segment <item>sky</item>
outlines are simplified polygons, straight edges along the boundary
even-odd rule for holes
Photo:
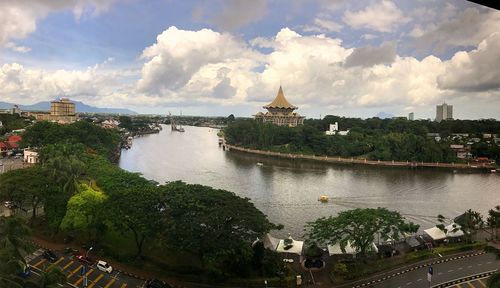
[[[460,119],[500,118],[500,11],[462,0],[364,0],[356,1],[334,0],[207,0],[1,0],[0,8],[0,101],[25,104],[65,97],[99,107],[127,108],[143,113],[220,116],[249,116],[263,110],[262,106],[272,101],[281,85],[288,101],[300,108],[296,111],[309,118],[333,115],[368,118],[383,112],[403,117],[414,111],[416,118],[435,118],[436,105],[445,102],[454,106],[454,117]]]

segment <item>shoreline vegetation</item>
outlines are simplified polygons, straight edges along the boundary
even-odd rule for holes
[[[283,158],[295,160],[309,160],[327,163],[354,165],[365,165],[389,167],[423,168],[433,168],[456,169],[468,170],[475,171],[479,170],[487,172],[491,169],[497,168],[496,166],[484,163],[475,164],[453,163],[443,163],[435,162],[437,163],[402,161],[388,161],[361,159],[352,157],[350,158],[343,158],[339,156],[320,156],[303,154],[285,153],[264,150],[252,149],[224,143],[222,145],[229,151],[233,150],[241,152],[265,156]]]
[[[496,169],[500,163],[500,122],[493,119],[471,120],[449,120],[438,122],[427,120],[385,119],[373,118],[367,119],[349,118],[329,115],[321,119],[305,119],[304,124],[295,127],[279,126],[250,119],[239,119],[229,123],[222,133],[223,144],[230,148],[244,152],[284,158],[310,160],[334,163],[413,168],[419,167],[480,170]]]

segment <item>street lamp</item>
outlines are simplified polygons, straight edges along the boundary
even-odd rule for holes
[[[87,262],[88,264],[88,256],[89,252],[93,249],[92,245],[87,251],[85,255],[85,272],[83,276],[85,278],[83,280],[84,284],[83,282],[84,287],[87,287],[88,284],[87,273],[86,273],[88,269]]]

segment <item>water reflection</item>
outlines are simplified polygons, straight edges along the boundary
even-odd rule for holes
[[[168,126],[159,134],[134,139],[132,150],[123,151],[119,166],[130,171],[141,172],[146,178],[153,179],[161,183],[180,179],[189,183],[197,183],[231,191],[243,197],[248,197],[274,222],[284,224],[286,229],[281,234],[291,232],[296,236],[302,235],[302,229],[305,223],[322,216],[334,215],[345,209],[382,206],[400,211],[411,220],[426,226],[434,225],[433,217],[440,213],[450,217],[455,216],[470,208],[484,213],[496,204],[500,204],[500,176],[485,174],[455,174],[451,171],[397,169],[367,166],[335,165],[309,161],[298,161],[265,157],[232,151],[224,151],[218,146],[216,130],[188,126],[185,133],[171,132]],[[320,203],[317,198],[321,195],[329,195],[331,199],[330,203]]]

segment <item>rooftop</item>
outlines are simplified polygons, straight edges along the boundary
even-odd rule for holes
[[[292,109],[296,109],[299,108],[291,104],[287,101],[285,97],[281,86],[280,85],[278,93],[276,97],[270,104],[269,104],[262,107],[267,109],[271,108]]]

